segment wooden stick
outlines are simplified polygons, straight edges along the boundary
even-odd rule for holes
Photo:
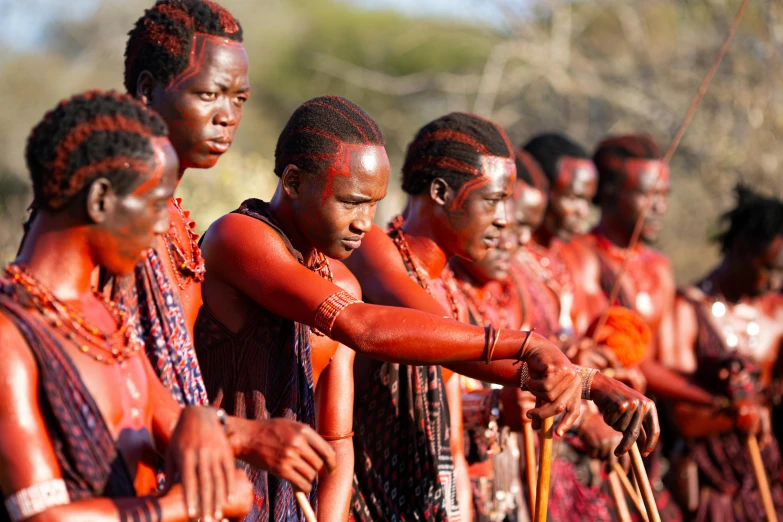
[[[615,470],[611,470],[608,475],[608,477],[611,493],[621,522],[631,522],[630,514],[623,490],[618,477],[618,472]]]
[[[304,515],[307,522],[317,522],[316,516],[312,507],[305,493],[300,491],[296,491],[295,495],[298,503],[303,512]]]
[[[535,514],[533,522],[547,522],[547,511],[552,462],[553,432],[554,418],[550,417],[542,421],[541,438],[539,461],[538,478],[536,492]]]
[[[632,468],[636,479],[641,489],[642,499],[646,508],[649,519],[653,522],[661,522],[657,507],[640,452],[636,443],[634,443],[631,448]]]
[[[766,514],[767,522],[777,522],[777,516],[770,489],[763,463],[760,450],[756,436],[753,434],[749,434],[747,440],[747,446],[750,454],[755,476]]]
[[[615,463],[613,471],[617,474],[620,481],[625,491],[632,501],[634,505],[640,514],[644,522],[649,522],[649,518],[642,502],[636,490],[629,480],[625,471],[619,463]]]
[[[522,425],[523,429],[524,455],[526,470],[526,481],[528,486],[527,490],[528,494],[528,508],[532,518],[534,514],[536,499],[536,487],[537,475],[535,454],[534,433],[532,427],[532,423],[523,421]]]

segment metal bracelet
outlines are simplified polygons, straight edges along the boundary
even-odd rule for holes
[[[582,400],[591,400],[591,387],[593,379],[598,370],[592,368],[588,368],[575,365],[573,366],[579,375],[582,383]]]
[[[69,504],[70,500],[66,485],[63,479],[55,479],[33,485],[23,489],[5,498],[4,503],[7,511],[12,522],[21,522],[45,511],[52,507]]]
[[[222,426],[225,432],[228,432],[228,415],[224,409],[218,408],[216,411],[216,416],[219,422]]]

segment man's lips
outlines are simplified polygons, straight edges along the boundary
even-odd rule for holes
[[[357,249],[361,246],[362,238],[363,237],[354,237],[350,238],[346,238],[342,240],[343,244],[349,248],[352,249]]]
[[[497,247],[499,242],[499,238],[497,237],[487,237],[483,238],[483,240],[484,244],[489,248],[495,248]]]
[[[231,145],[232,141],[231,139],[223,138],[218,138],[216,139],[212,139],[207,141],[207,148],[213,153],[222,154],[228,151]]]

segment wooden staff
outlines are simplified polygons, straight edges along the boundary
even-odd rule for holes
[[[630,482],[625,472],[625,471],[619,463],[615,463],[613,471],[618,477],[626,493],[631,499],[635,507],[638,511],[644,522],[649,522],[648,516],[643,504],[638,495],[635,487]]]
[[[537,486],[536,491],[535,514],[533,522],[547,522],[547,511],[551,471],[552,458],[554,417],[549,417],[542,421],[538,476]]]
[[[621,522],[631,522],[630,514],[623,490],[618,477],[618,472],[615,470],[611,470],[608,475],[608,477],[611,493]]]
[[[767,522],[777,522],[777,516],[768,481],[764,467],[758,442],[754,434],[749,434],[747,438],[747,444],[755,476],[765,511]]]
[[[524,456],[525,460],[528,498],[528,508],[532,518],[534,514],[536,499],[536,484],[537,478],[534,441],[534,433],[532,427],[532,423],[523,421],[522,425],[523,429]]]
[[[651,487],[638,446],[635,443],[631,448],[632,467],[637,483],[640,488],[643,501],[647,511],[648,516],[651,522],[661,522],[660,516],[658,511],[656,502]]]
[[[298,503],[304,515],[307,522],[317,522],[316,516],[312,507],[305,493],[300,491],[296,491],[295,496]]]
[[[666,151],[662,161],[667,164],[672,158],[707,90],[723,58],[748,6],[750,0],[743,0],[724,39],[716,56],[675,135]],[[597,336],[608,318],[609,308],[616,299],[621,288],[622,279],[626,272],[630,261],[630,254],[634,249],[639,240],[645,219],[653,201],[653,197],[661,178],[662,170],[659,170],[656,180],[647,193],[644,207],[638,218],[633,231],[621,265],[609,296],[608,306],[598,320],[594,336]],[[641,489],[643,499],[653,522],[661,522],[637,444],[635,442],[631,449],[634,474]]]

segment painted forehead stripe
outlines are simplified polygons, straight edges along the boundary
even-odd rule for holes
[[[576,158],[568,156],[562,156],[559,161],[558,176],[555,186],[558,191],[565,190],[574,180],[578,172],[588,172],[593,178],[597,180],[597,171],[594,164],[591,160],[583,158]]]
[[[135,194],[143,194],[153,189],[160,181],[163,175],[166,161],[165,153],[162,148],[170,143],[168,137],[155,137],[150,140],[153,145],[154,155],[154,165],[150,175],[132,192]],[[138,172],[144,172],[142,169]]]
[[[616,156],[612,156],[605,159],[605,163],[608,168],[623,175],[623,189],[632,189],[637,187],[643,174],[655,175],[656,182],[661,181],[668,182],[670,177],[670,172],[669,165],[661,160],[640,158],[624,158]]]
[[[169,84],[168,89],[173,89],[177,87],[199,73],[202,63],[203,57],[208,45],[217,46],[225,46],[237,49],[243,48],[243,44],[225,37],[196,32],[193,37],[191,47],[188,66],[175,78]]]
[[[321,203],[324,204],[333,193],[333,183],[336,176],[340,175],[347,178],[351,176],[351,166],[352,156],[354,152],[375,147],[364,144],[347,144],[341,142],[337,153],[327,155],[330,158],[334,158],[334,160],[324,173],[326,177],[326,184]]]
[[[489,184],[491,180],[490,173],[500,175],[504,173],[516,173],[516,166],[514,161],[510,159],[496,156],[482,156],[481,160],[482,164],[482,168],[476,178],[470,180],[463,184],[455,197],[451,209],[455,210],[463,205],[470,193]]]

